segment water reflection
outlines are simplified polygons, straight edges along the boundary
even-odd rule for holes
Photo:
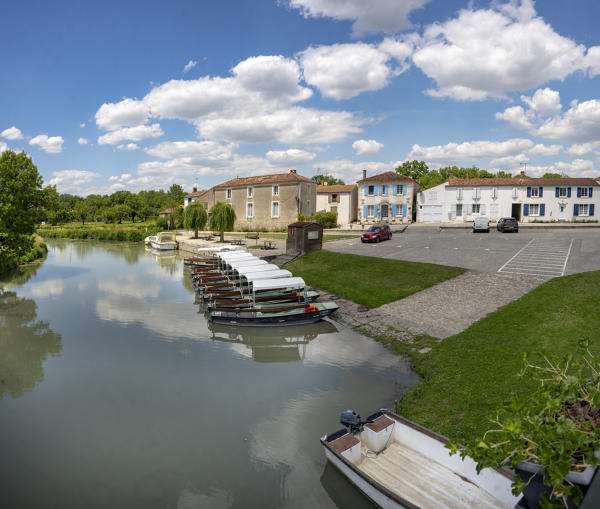
[[[17,296],[14,292],[0,290],[0,399],[8,394],[15,398],[22,396],[36,386],[44,377],[43,363],[48,355],[57,356],[61,353],[61,336],[51,330],[48,323],[37,320],[37,307],[35,301]]]
[[[373,506],[355,486],[337,469],[331,463],[327,462],[320,479],[321,484],[331,499],[339,509],[347,508],[360,509],[373,509]]]

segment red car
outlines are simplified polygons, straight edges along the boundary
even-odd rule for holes
[[[369,228],[361,237],[361,242],[378,242],[392,238],[392,234],[391,230],[388,225],[376,225]]]

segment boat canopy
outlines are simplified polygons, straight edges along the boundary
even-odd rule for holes
[[[293,277],[290,271],[286,270],[279,269],[279,270],[266,271],[262,272],[257,272],[245,274],[244,277],[250,282],[261,280],[270,279],[289,278]]]
[[[220,252],[216,255],[220,258],[224,260],[229,259],[233,259],[242,256],[247,256],[249,255],[255,258],[257,258],[256,256],[251,254],[252,253],[244,252]]]
[[[228,244],[230,245],[226,245],[217,247],[208,247],[198,248],[198,253],[215,253],[229,251],[236,251],[240,252],[240,250],[244,249],[244,246],[240,246]]]
[[[244,276],[248,273],[262,272],[267,271],[279,270],[279,267],[277,265],[268,263],[264,265],[258,265],[243,267],[238,267],[237,271],[240,276]]]
[[[225,264],[232,263],[245,260],[256,260],[260,259],[258,258],[253,255],[249,253],[245,254],[240,252],[240,256],[239,256],[232,258],[220,258],[220,263]],[[217,255],[221,254],[222,253],[218,253]]]
[[[236,270],[239,268],[253,266],[266,265],[269,263],[264,260],[257,259],[255,260],[246,260],[227,262],[231,269]]]
[[[252,286],[254,291],[263,290],[273,290],[290,288],[297,289],[302,289],[305,287],[305,283],[303,279],[299,277],[292,277],[290,278],[283,278],[260,280],[255,281]]]
[[[171,232],[159,232],[157,235],[157,242],[161,243],[176,242],[176,237],[175,233]]]

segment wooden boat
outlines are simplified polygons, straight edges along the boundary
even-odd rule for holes
[[[156,235],[156,239],[151,239],[150,243],[153,249],[162,250],[174,250],[178,249],[178,244],[176,240],[176,236],[175,232],[160,232]]]
[[[447,447],[448,439],[383,408],[363,421],[356,412],[348,411],[342,413],[341,423],[347,427],[320,439],[327,459],[372,502],[383,508],[485,508],[513,508],[519,500],[511,492],[512,473],[506,470],[486,469],[477,474],[475,461],[467,457],[463,462],[459,454],[451,456]]]
[[[147,236],[144,241],[146,246],[151,246],[152,241],[157,241],[157,236],[155,235],[153,236]]]
[[[298,292],[276,295],[260,297],[255,297],[254,302],[250,297],[236,298],[218,298],[210,300],[207,304],[208,309],[215,307],[228,308],[251,308],[256,303],[269,303],[273,304],[277,303],[294,302],[299,302],[312,303],[321,295],[315,291],[306,291],[302,294]]]

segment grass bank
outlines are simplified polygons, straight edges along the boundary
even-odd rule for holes
[[[0,249],[0,274],[4,275],[10,273],[22,265],[28,264],[45,258],[47,254],[47,247],[40,236],[33,234],[33,244],[30,250],[19,257],[10,255]]]
[[[310,253],[286,266],[295,276],[300,276],[309,284],[336,294],[351,301],[371,307],[376,307],[400,299],[463,273],[464,269],[439,265],[369,257],[318,250]]]
[[[260,232],[258,240],[263,239],[287,239],[287,233],[280,233],[276,232],[264,233]],[[335,240],[350,238],[355,238],[360,235],[342,234],[338,235],[334,234],[323,234],[323,242]],[[228,233],[227,236],[241,237],[245,237],[246,233]]]
[[[39,235],[48,238],[92,239],[99,240],[122,241],[138,242],[143,241],[146,236],[155,234],[160,228],[154,223],[147,223],[128,223],[118,224],[96,223],[89,223],[85,225],[79,224],[69,224],[57,226],[40,226],[37,230]]]
[[[523,367],[523,357],[526,353],[530,360],[542,360],[541,354],[560,357],[575,353],[580,338],[589,338],[593,354],[600,355],[600,271],[578,274],[550,280],[523,297],[487,316],[459,334],[439,342],[435,338],[419,337],[410,345],[385,336],[375,338],[397,353],[410,356],[413,368],[422,378],[422,382],[409,391],[399,402],[399,411],[408,418],[437,431],[455,440],[464,441],[474,438],[490,428],[489,418],[500,405],[513,394],[521,394],[530,391],[536,384],[530,379],[517,376]],[[431,348],[430,352],[422,354],[417,351],[426,347]]]

